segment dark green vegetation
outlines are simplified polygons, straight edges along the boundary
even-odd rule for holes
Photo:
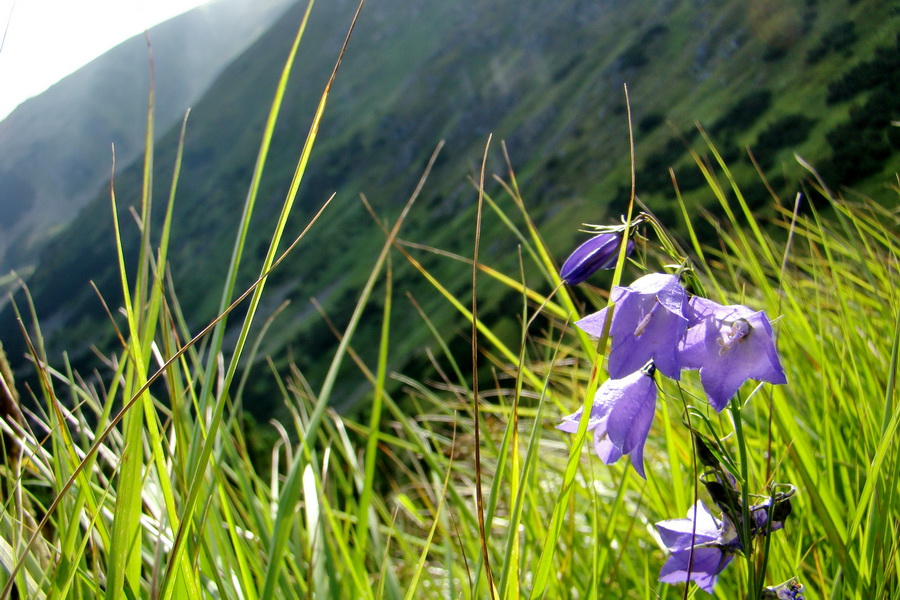
[[[890,2],[831,2],[632,3],[585,0],[456,3],[439,1],[369,0],[335,85],[289,232],[297,232],[333,192],[337,197],[321,222],[270,279],[264,313],[272,313],[284,299],[293,302],[266,337],[259,356],[271,355],[280,371],[295,362],[311,380],[319,374],[337,339],[306,299],[315,296],[340,329],[346,321],[383,239],[357,196],[363,192],[382,218],[392,219],[414,187],[431,152],[442,138],[447,143],[400,236],[408,240],[471,256],[476,191],[472,185],[489,133],[494,133],[487,174],[505,172],[499,141],[505,140],[526,202],[559,260],[577,244],[579,223],[615,220],[624,209],[630,184],[627,121],[623,85],[627,83],[635,123],[638,196],[666,223],[676,214],[670,167],[689,206],[718,210],[690,153],[708,148],[695,124],[707,127],[713,143],[726,155],[752,206],[770,205],[773,199],[746,153],[748,146],[783,203],[791,202],[806,172],[793,159],[794,152],[818,167],[830,187],[850,183],[879,200],[900,162],[889,122],[897,119],[895,70],[881,67],[897,59],[895,33],[900,19]],[[170,258],[173,282],[190,329],[195,332],[214,317],[220,288],[276,80],[306,4],[294,7],[221,75],[194,109],[188,126]],[[89,346],[116,343],[107,315],[87,281],[93,280],[112,308],[120,303],[108,193],[102,190],[72,224],[47,245],[29,283],[51,358],[65,349],[79,370],[95,364]],[[316,103],[356,4],[348,0],[317,3],[301,47],[262,182],[260,201],[247,245],[261,261]],[[394,313],[392,368],[419,376],[428,370],[423,348],[431,340],[412,307],[401,298]],[[467,357],[466,328],[410,266],[397,264],[394,288],[411,294]],[[137,233],[126,212],[140,198],[142,164],[120,167],[115,186],[129,254],[137,254]],[[482,261],[515,273],[516,247],[499,220],[488,214],[483,227]],[[177,129],[160,139],[154,161],[156,215],[161,221],[175,159]],[[411,251],[458,297],[465,298],[471,275],[451,259],[416,249]],[[264,362],[248,387],[255,415],[268,416],[279,409]],[[516,296],[482,288],[481,315],[501,332]],[[881,144],[870,165],[850,173],[842,170],[844,145],[858,137]],[[26,351],[9,308],[0,317],[0,334],[14,360]],[[357,398],[356,381],[347,370],[340,406],[347,407]],[[356,340],[375,339],[380,323],[365,318]],[[508,209],[511,202],[492,181],[486,190]],[[249,259],[238,287],[247,287],[257,275]],[[372,359],[372,349],[360,342],[363,359]]]

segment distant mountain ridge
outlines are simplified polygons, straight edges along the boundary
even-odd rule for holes
[[[149,75],[148,47],[142,34],[125,41],[38,96],[23,103],[0,123],[0,274],[4,275],[11,269],[27,270],[36,261],[39,248],[56,230],[68,223],[109,178],[113,143],[120,167],[132,162],[144,148]],[[165,131],[183,116],[186,109],[199,98],[222,69],[268,27],[287,7],[289,0],[218,0],[197,8],[152,28],[149,32],[153,55],[156,85],[156,119],[159,134]]]
[[[875,76],[849,96],[833,99],[828,90],[879,56],[897,57],[897,9],[877,0],[767,2],[676,0],[639,4],[622,0],[474,0],[468,4],[431,0],[368,0],[334,87],[289,230],[298,232],[310,214],[334,192],[337,199],[295,253],[270,276],[265,315],[285,298],[298,302],[269,334],[259,356],[272,355],[278,368],[294,360],[313,381],[324,366],[335,338],[305,300],[315,295],[340,327],[351,311],[383,237],[356,199],[364,192],[384,217],[392,217],[412,190],[431,151],[443,138],[445,147],[401,236],[466,256],[472,253],[475,193],[466,176],[476,175],[488,134],[495,134],[488,172],[505,172],[498,141],[505,139],[524,196],[547,241],[562,259],[579,239],[578,225],[619,219],[630,188],[628,129],[623,88],[627,84],[633,114],[638,194],[669,227],[679,228],[670,167],[688,204],[698,213],[716,206],[688,151],[710,152],[695,124],[703,126],[731,166],[735,178],[752,207],[769,210],[772,198],[745,152],[749,146],[776,194],[791,202],[805,173],[792,157],[795,152],[820,168],[830,186],[851,183],[866,192],[896,203],[896,193],[883,193],[900,165],[900,147],[891,136],[890,121],[900,119],[891,82]],[[277,78],[305,7],[297,3],[223,70],[196,105],[188,126],[169,257],[174,283],[192,329],[206,324],[212,317]],[[77,367],[90,364],[89,344],[115,343],[106,316],[88,282],[93,281],[113,306],[120,296],[107,194],[96,195],[69,227],[47,244],[29,284],[51,358],[65,349]],[[320,93],[356,6],[355,0],[317,2],[295,66],[266,167],[240,285],[247,285],[255,276]],[[414,318],[399,318],[394,330],[392,368],[427,369],[422,349],[430,337]],[[455,314],[408,266],[396,264],[395,288],[410,292],[443,330],[459,326]],[[835,165],[849,128],[866,134],[866,144],[882,148],[863,178],[844,180]],[[502,223],[488,215],[482,233],[483,261],[516,272],[517,243]],[[156,220],[165,204],[178,137],[175,127],[159,140],[154,164]],[[444,258],[422,252],[419,258],[453,292],[466,297],[472,274]],[[116,186],[120,217],[140,199],[141,167],[136,163],[118,170]],[[504,308],[522,301],[486,284],[481,304],[484,319],[516,323]],[[247,388],[263,417],[276,409],[268,378],[257,378]],[[9,309],[0,314],[0,335],[11,356],[25,352]],[[375,318],[363,322],[357,339],[375,339],[379,326]],[[136,252],[136,232],[129,220],[126,229],[126,251]],[[866,124],[852,125],[861,111],[873,116]],[[835,31],[857,31],[839,44]],[[492,183],[489,192],[503,202],[502,189]],[[359,343],[363,359],[375,344]],[[876,98],[886,106],[876,110],[869,105]]]

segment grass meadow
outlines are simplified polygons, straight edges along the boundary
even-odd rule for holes
[[[712,218],[681,204],[676,183],[671,193],[688,236],[676,241],[662,227],[641,227],[637,253],[627,259],[621,253],[611,281],[624,285],[645,273],[688,266],[696,288],[722,304],[745,304],[770,316],[787,385],[746,383],[729,409],[716,414],[706,403],[696,371],[676,382],[659,378],[660,394],[645,452],[646,480],[637,475],[626,458],[609,467],[594,456],[584,424],[574,436],[555,429],[562,417],[589,403],[606,376],[607,339],[595,340],[572,325],[576,319],[607,305],[610,287],[581,284],[579,291],[561,283],[556,259],[570,249],[548,248],[528,214],[527,190],[519,188],[512,168],[498,176],[483,172],[471,191],[479,200],[475,232],[483,219],[501,219],[520,247],[520,270],[503,273],[479,261],[477,244],[470,258],[445,257],[472,274],[473,295],[456,298],[417,259],[429,240],[405,239],[403,226],[428,173],[398,218],[387,223],[374,214],[371,226],[384,229],[384,249],[370,260],[370,275],[321,383],[313,386],[301,370],[247,369],[274,319],[256,318],[268,277],[286,253],[303,253],[303,232],[286,228],[329,96],[324,90],[256,283],[245,290],[235,288],[258,188],[294,54],[290,56],[272,106],[228,268],[220,290],[219,318],[200,331],[191,331],[167,276],[170,219],[151,233],[149,214],[178,202],[178,181],[152,182],[152,95],[148,124],[145,194],[137,218],[143,241],[137,263],[119,262],[124,305],[108,307],[122,347],[90,378],[43,354],[39,315],[21,304],[40,389],[20,389],[25,420],[2,422],[7,443],[0,520],[0,598],[586,598],[670,599],[705,596],[697,587],[658,582],[667,552],[654,523],[684,517],[698,498],[707,500],[687,415],[741,482],[745,501],[780,484],[796,486],[786,525],[727,566],[714,589],[717,598],[758,598],[762,588],[797,578],[809,598],[900,598],[900,521],[897,369],[900,358],[900,215],[875,201],[827,188],[810,168],[805,192],[752,213],[711,142],[712,162],[696,161],[721,209],[715,242],[701,242],[692,232]],[[472,355],[457,356],[434,326],[433,381],[388,371],[392,317],[414,315],[431,328],[430,316],[410,303],[391,278],[395,264],[410,262],[471,326]],[[275,378],[290,419],[262,425],[277,432],[270,447],[251,447],[241,405],[247,379]],[[506,307],[519,328],[515,346],[478,318],[478,283],[491,280],[514,290],[522,302]],[[351,418],[332,411],[339,371],[350,365],[370,381],[366,410]],[[383,306],[379,339],[354,337],[372,300]],[[168,206],[150,206],[150,183],[171,188]],[[134,227],[132,216],[118,213],[113,189],[110,210],[119,227]],[[366,364],[353,349],[377,345],[378,361]],[[225,349],[225,323],[240,331],[233,349]],[[642,209],[633,197],[626,220],[637,221]],[[330,217],[327,201],[306,229]],[[272,468],[259,468],[253,457],[262,451]],[[900,194],[895,181],[886,183],[885,196]],[[494,153],[502,144],[485,140]]]

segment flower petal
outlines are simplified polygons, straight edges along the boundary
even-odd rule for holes
[[[630,454],[636,471],[644,478],[643,449],[656,407],[656,387],[652,372],[642,370],[634,373],[623,379],[610,379],[604,382],[596,392],[587,429],[594,431],[594,450],[606,465],[614,463],[624,454]],[[580,409],[571,415],[566,416],[558,426],[561,430],[571,433],[577,432],[582,413]],[[610,417],[616,413],[614,435],[610,435]]]
[[[708,593],[712,594],[718,575],[733,559],[733,555],[726,554],[716,547],[694,547],[673,553],[662,567],[659,578],[661,582],[673,584],[693,581],[702,589]]]
[[[639,278],[631,286],[623,288],[614,314],[610,332],[613,338],[608,367],[611,378],[621,378],[639,369],[651,359],[663,374],[676,380],[680,379],[681,366],[678,354],[679,341],[687,328],[687,321],[684,316],[685,293],[676,275],[654,273]]]
[[[604,308],[583,318],[575,323],[578,327],[590,335],[598,338],[602,336],[606,320],[607,308]]]
[[[641,371],[637,371],[631,375],[618,381],[628,385],[627,393],[623,393],[610,412],[606,424],[609,440],[624,454],[630,454],[636,471],[646,479],[643,463],[643,449],[655,414],[657,391],[654,379]]]
[[[688,518],[665,520],[655,524],[663,542],[670,551],[682,550],[697,544],[713,542],[719,538],[721,525],[713,516],[703,502],[698,500],[688,512]]]
[[[621,378],[643,367],[649,360],[653,360],[657,369],[665,375],[675,380],[680,380],[681,363],[678,354],[678,343],[686,328],[686,318],[665,310],[658,310],[648,319],[646,327],[639,336],[634,336],[634,328],[630,331],[620,333],[615,331],[609,357],[608,370],[611,377]],[[647,316],[646,312],[636,313],[640,318],[632,317],[624,320],[631,315],[623,309],[622,322],[639,323]],[[619,311],[613,317],[615,329]],[[632,305],[626,307],[631,310]]]
[[[622,452],[609,440],[605,427],[594,429],[594,448],[596,455],[607,465],[615,464],[622,456]]]
[[[605,421],[614,403],[619,396],[615,394],[600,393],[604,389],[602,385],[595,394],[587,429],[588,431],[592,430]],[[578,429],[583,409],[583,407],[578,409],[575,413],[565,416],[557,428],[568,433],[576,433]]]

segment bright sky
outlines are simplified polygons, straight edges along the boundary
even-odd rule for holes
[[[6,29],[5,41],[0,51],[0,121],[21,102],[40,93],[57,81],[121,42],[161,22],[206,2],[208,0],[0,0],[0,39]]]

